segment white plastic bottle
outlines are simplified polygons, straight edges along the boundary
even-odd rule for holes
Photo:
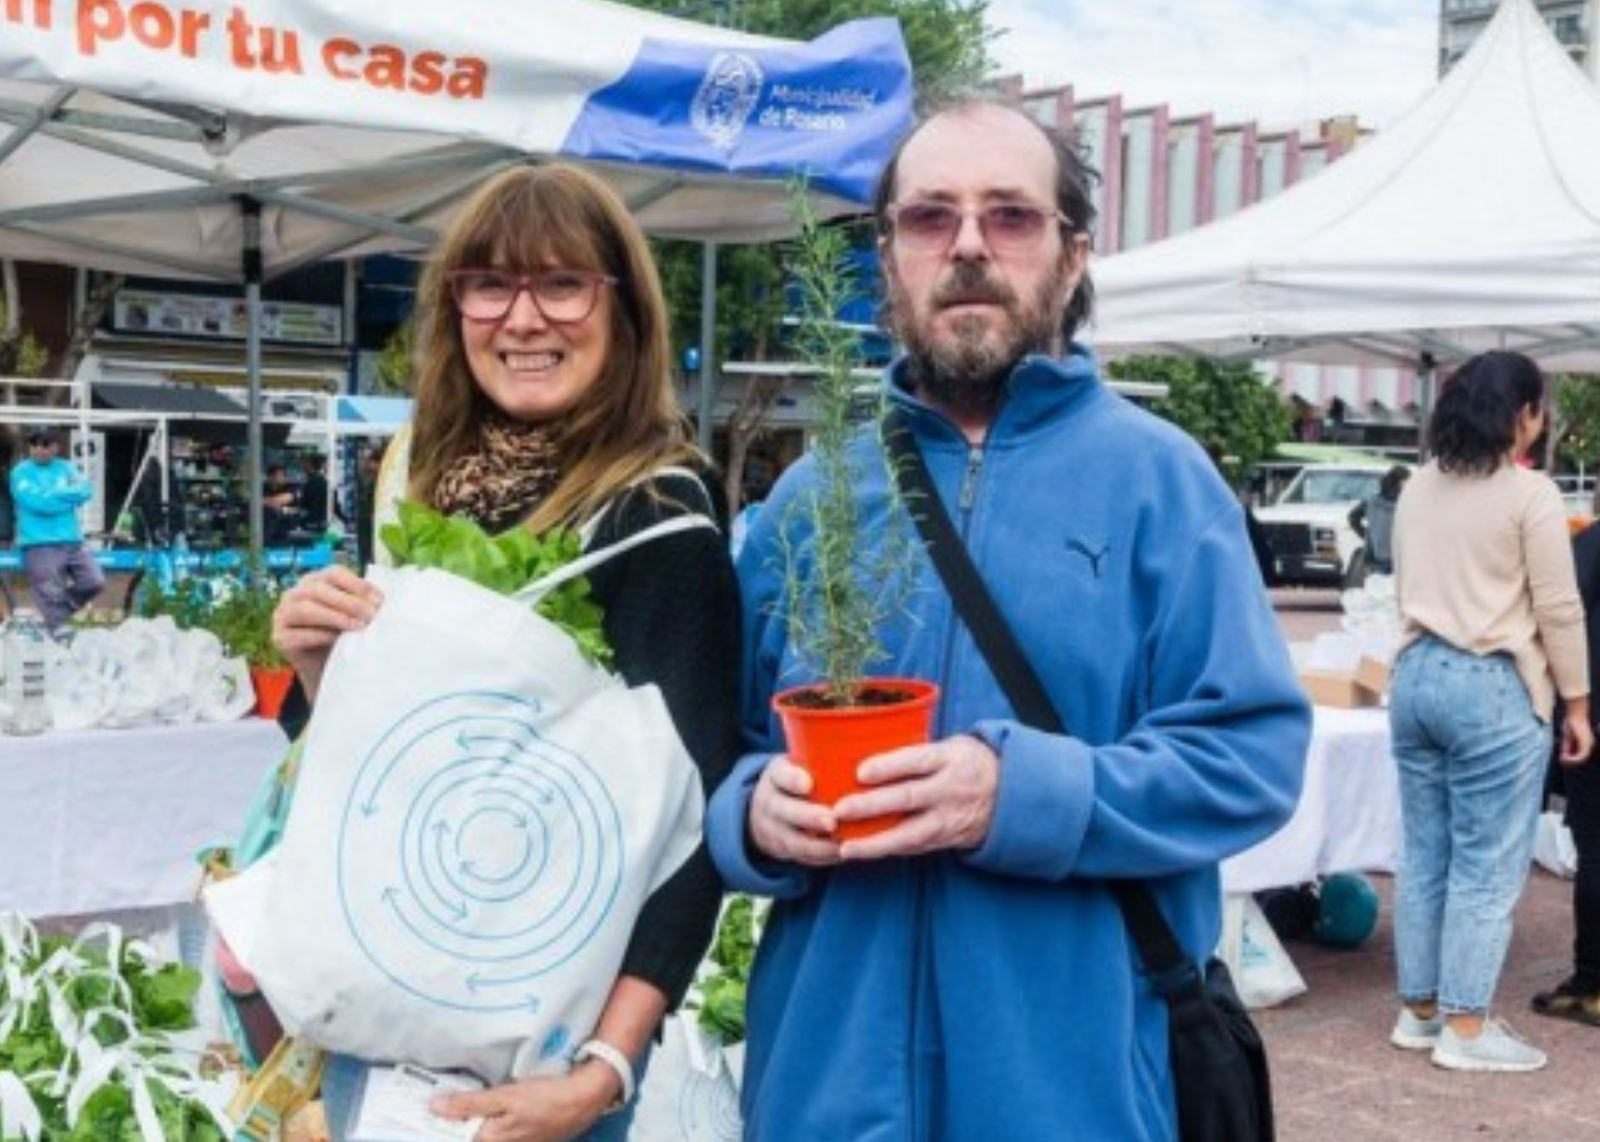
[[[18,735],[40,734],[51,727],[52,719],[47,696],[49,639],[41,618],[37,612],[30,609],[18,609],[10,623],[6,625],[4,640],[6,695],[10,713],[3,727],[7,733]]]

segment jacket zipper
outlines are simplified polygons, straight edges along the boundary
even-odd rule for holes
[[[983,445],[969,445],[967,464],[958,498],[958,507],[961,513],[960,530],[964,539],[969,515],[975,503],[977,481],[980,477],[983,464]]]
[[[924,1142],[929,1136],[932,1124],[922,1101],[928,1093],[921,1089],[921,1071],[926,1062],[920,1051],[920,1025],[917,1018],[923,1010],[927,991],[925,976],[927,965],[923,928],[926,921],[926,869],[919,866],[912,871],[915,877],[914,912],[917,943],[913,981],[911,1064],[911,1097],[908,1101],[912,1113],[911,1138]],[[965,540],[976,498],[978,482],[982,473],[984,455],[982,445],[969,445],[966,465],[957,499],[958,516],[954,522],[958,534]],[[940,682],[942,688],[948,691],[959,619],[952,613],[948,628]],[[944,732],[942,725],[937,732]]]
[[[957,513],[953,523],[958,534],[964,542],[968,536],[971,515],[975,505],[978,483],[982,473],[984,458],[983,444],[975,444],[968,447],[967,461],[956,503]],[[947,630],[946,646],[942,656],[942,668],[939,682],[942,690],[948,692],[955,645],[960,620],[952,608]],[[943,732],[943,724],[938,728]]]
[[[927,870],[919,865],[910,870],[914,880],[913,911],[913,931],[915,938],[912,984],[907,1104],[910,1112],[910,1138],[920,1142],[926,1142],[931,1128],[930,1116],[921,1100],[927,1097],[921,1072],[926,1063],[921,1051],[921,1017],[928,988],[925,976],[927,969],[927,950],[923,928],[926,921]],[[982,444],[969,445],[966,465],[957,499],[958,516],[954,522],[959,535],[965,540],[976,500],[978,482],[982,474],[984,451]],[[948,627],[940,683],[948,691],[958,620],[952,611]],[[943,733],[943,726],[938,726],[935,733]]]

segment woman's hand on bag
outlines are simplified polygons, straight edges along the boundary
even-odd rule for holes
[[[440,1117],[456,1120],[483,1118],[473,1142],[565,1142],[587,1131],[619,1095],[620,1083],[615,1073],[603,1065],[581,1065],[566,1075],[530,1077],[482,1091],[437,1097],[430,1104],[431,1111]]]
[[[832,835],[836,822],[830,809],[811,800],[812,778],[808,772],[785,756],[777,755],[767,764],[754,789],[748,815],[748,824],[751,840],[762,853],[774,859],[812,866],[828,866],[839,863],[839,845]]]
[[[336,639],[344,633],[362,629],[370,623],[383,599],[374,586],[345,567],[335,566],[304,576],[282,596],[273,615],[273,641],[299,676],[309,700],[315,700],[323,670]]]

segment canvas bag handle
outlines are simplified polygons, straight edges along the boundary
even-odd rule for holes
[[[716,529],[715,523],[704,514],[670,517],[603,548],[587,552],[582,556],[563,565],[551,573],[525,585],[508,597],[523,603],[536,603],[552,590],[564,583],[584,574],[615,556],[652,540],[676,533],[702,528]]]
[[[535,603],[561,584],[586,573],[616,555],[657,538],[700,527],[716,528],[716,524],[702,512],[669,518],[603,548],[590,551],[589,547],[615,500],[605,505],[578,530],[585,554],[544,576],[527,584],[510,596],[520,602]],[[689,469],[677,466],[664,466],[633,482],[630,487],[666,475],[682,477],[693,481],[710,500],[697,475]]]

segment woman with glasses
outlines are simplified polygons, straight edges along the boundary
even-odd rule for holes
[[[414,420],[388,448],[376,498],[379,523],[391,515],[396,494],[473,520],[487,530],[577,528],[600,517],[590,548],[609,546],[669,516],[703,514],[727,524],[702,459],[688,439],[670,380],[667,316],[657,273],[640,229],[605,183],[575,168],[555,164],[502,174],[463,208],[426,269],[419,286]],[[636,921],[625,958],[597,1027],[573,1029],[581,1045],[565,1075],[529,1077],[436,1107],[451,1118],[483,1118],[480,1142],[624,1138],[636,1080],[657,1027],[682,997],[712,935],[721,886],[702,848],[651,895]],[[618,555],[588,572],[592,596],[602,608],[615,671],[632,686],[657,685],[708,795],[723,778],[737,751],[738,603],[725,537],[715,528],[674,532]],[[374,587],[345,568],[303,578],[284,598],[275,617],[275,635],[313,701],[331,649],[342,633],[362,629],[383,603]],[[323,1085],[337,1137],[353,1064],[335,1058]]]
[[[1395,511],[1393,549],[1403,633],[1389,700],[1394,752],[1400,775],[1404,841],[1396,884],[1395,943],[1401,1008],[1390,1038],[1397,1048],[1430,1052],[1433,1065],[1463,1072],[1528,1072],[1543,1068],[1547,1057],[1488,1014],[1512,930],[1512,913],[1528,874],[1558,694],[1566,704],[1557,732],[1562,760],[1573,765],[1586,759],[1592,745],[1584,622],[1562,499],[1553,481],[1521,464],[1545,428],[1545,383],[1536,364],[1515,352],[1491,352],[1468,360],[1445,384],[1427,430],[1434,458],[1410,479]]]

